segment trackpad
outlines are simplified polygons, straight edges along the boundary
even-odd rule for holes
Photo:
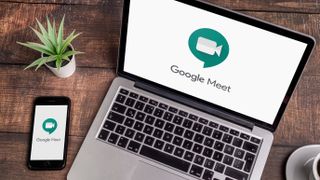
[[[132,177],[131,180],[171,180],[186,180],[186,179],[177,175],[171,173],[159,168],[153,166],[146,163],[140,161],[135,169]]]

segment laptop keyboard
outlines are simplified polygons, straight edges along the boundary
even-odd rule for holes
[[[242,180],[249,179],[255,160],[261,144],[261,139],[240,131],[215,122],[213,122],[175,107],[149,98],[132,91],[122,88],[120,88],[107,115],[107,117],[97,135],[99,140],[133,153],[159,162],[188,174],[196,178],[206,180],[218,180],[216,173],[220,177],[226,177],[225,180],[239,179]]]

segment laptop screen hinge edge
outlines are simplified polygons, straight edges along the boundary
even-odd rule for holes
[[[231,113],[224,112],[215,108],[207,107],[209,106],[202,103],[196,102],[194,100],[187,98],[183,97],[177,93],[172,92],[164,89],[160,87],[155,87],[142,82],[136,81],[134,85],[134,87],[153,93],[157,95],[165,98],[182,104],[198,110],[211,115],[216,116],[230,122],[246,128],[252,131],[255,125],[256,124],[247,121],[239,117],[229,114]]]

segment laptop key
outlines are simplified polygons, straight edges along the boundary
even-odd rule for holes
[[[222,151],[223,147],[224,149],[224,144],[222,142],[216,141],[215,146],[214,144],[214,149],[221,151]]]
[[[255,153],[257,152],[258,148],[258,146],[249,142],[244,142],[243,146],[243,150],[244,149],[250,152]]]
[[[178,147],[176,147],[174,153],[174,155],[178,157],[182,157],[184,152],[184,150]]]
[[[164,148],[164,151],[170,154],[173,152],[174,146],[170,144],[166,144]]]
[[[155,116],[159,118],[161,118],[164,112],[162,109],[156,108],[156,109],[153,114]]]
[[[152,114],[154,110],[154,106],[146,105],[144,109],[144,113],[145,112],[149,114]]]
[[[127,129],[125,135],[125,136],[129,138],[133,138],[133,137],[135,133],[135,131],[131,129]]]
[[[214,173],[214,172],[207,170],[206,169],[202,177],[203,180],[212,180]]]
[[[173,107],[169,107],[169,111],[173,113],[177,113],[178,111],[179,110]]]
[[[143,96],[140,96],[139,99],[140,100],[144,102],[148,102],[148,98]]]
[[[194,132],[189,130],[186,130],[184,134],[184,137],[190,140],[192,140],[194,135]]]
[[[125,110],[126,112],[126,107],[120,104],[116,103],[114,103],[112,107],[112,110],[119,113],[124,114]]]
[[[117,133],[121,135],[123,134],[126,128],[124,126],[118,125],[115,131]]]
[[[171,122],[173,118],[173,114],[169,112],[165,112],[164,117],[163,115],[163,119],[168,121]]]
[[[195,165],[192,165],[191,169],[190,170],[190,174],[196,176],[197,177],[201,177],[203,170],[203,168],[199,166]]]
[[[242,133],[241,133],[240,137],[246,140],[249,140],[250,136],[246,134]]]
[[[188,150],[190,150],[192,148],[193,142],[192,142],[188,140],[184,140],[184,142],[182,146],[184,148]]]
[[[152,127],[148,125],[147,124],[144,128],[143,132],[149,135],[151,135],[153,131],[153,127]]]
[[[160,102],[159,107],[165,110],[169,109],[168,108],[168,105],[161,103]]]
[[[237,147],[241,147],[243,142],[243,140],[236,137],[235,137],[232,144]]]
[[[125,119],[124,125],[131,128],[133,126],[134,122],[134,120],[130,118],[126,118],[126,121]]]
[[[163,140],[170,143],[173,138],[173,135],[169,133],[166,132],[163,137]]]
[[[215,151],[213,155],[213,159],[217,161],[221,161],[223,157],[223,154],[217,151]]]
[[[220,140],[222,136],[222,132],[217,130],[214,130],[212,137],[218,140]]]
[[[196,156],[194,160],[194,164],[195,163],[199,165],[202,166],[202,165],[204,161],[204,157],[197,155]]]
[[[257,144],[260,144],[261,140],[257,138],[253,137],[251,137],[250,141]]]
[[[179,146],[181,146],[183,139],[181,137],[175,136],[173,140],[173,144]]]
[[[225,173],[225,175],[229,176],[236,179],[243,180],[247,180],[248,178],[248,174],[242,172],[230,167],[227,167]]]
[[[192,127],[193,122],[191,120],[185,119],[182,126],[188,128],[188,129]]]
[[[184,154],[184,159],[190,161],[192,161],[194,156],[194,153],[190,152],[191,151],[186,151],[185,156]]]
[[[240,159],[242,159],[244,156],[245,151],[244,151],[240,149],[236,149],[234,156]]]
[[[192,129],[197,132],[201,132],[203,125],[198,123],[194,123],[194,124]]]
[[[181,116],[175,115],[173,119],[173,123],[174,123],[178,125],[182,125],[181,124],[183,120],[183,118]]]
[[[118,94],[116,98],[116,102],[123,103],[124,103],[124,102],[126,98],[124,95]]]
[[[145,136],[145,135],[139,132],[137,133],[136,134],[134,139],[139,142],[142,142]]]
[[[109,132],[103,129],[102,129],[99,134],[98,137],[100,139],[106,141],[107,138],[109,134]]]
[[[161,139],[162,135],[163,135],[163,131],[158,129],[155,129],[154,133],[153,134],[154,137],[160,139]]]
[[[211,158],[213,153],[213,150],[208,148],[205,148],[203,152],[203,155],[209,158]]]
[[[150,125],[153,125],[154,121],[155,123],[155,118],[149,115],[148,115],[145,120],[145,124],[146,123]]]
[[[222,141],[227,143],[231,143],[233,137],[232,136],[228,134],[224,134],[223,139],[222,137]]]
[[[225,168],[225,165],[224,165],[220,163],[216,163],[216,165],[214,169],[216,171],[220,173],[224,173],[223,172]]]
[[[147,157],[157,161],[175,168],[180,170],[184,172],[188,172],[188,170],[191,164],[190,163],[186,161],[175,157],[162,152],[157,150],[143,145],[141,149],[140,154]]]
[[[141,144],[137,142],[131,140],[128,145],[127,149],[133,152],[137,153],[139,151]]]
[[[201,118],[200,117],[199,122],[205,125],[207,125],[209,121],[207,119]]]
[[[197,121],[198,117],[198,116],[191,114],[189,114],[188,118],[192,120],[193,120]]]
[[[222,125],[220,125],[219,129],[225,132],[228,132],[229,130],[229,128]]]
[[[114,144],[116,144],[119,137],[119,135],[112,133],[111,133],[108,139],[108,142]]]
[[[180,110],[178,114],[184,117],[187,117],[188,115],[188,113],[184,111]]]
[[[152,146],[155,139],[153,137],[147,136],[145,139],[144,143],[150,146]]]
[[[204,145],[210,147],[211,148],[213,146],[214,142],[214,140],[210,138],[206,137],[204,143]]]
[[[227,165],[231,165],[233,162],[234,158],[230,156],[226,155],[225,154],[223,161],[223,163]]]
[[[209,127],[205,126],[202,132],[204,135],[211,136],[211,135],[213,131],[213,129]]]
[[[122,124],[125,118],[125,116],[121,115],[111,111],[108,116],[108,120],[109,119],[120,124]]]
[[[192,150],[192,151],[196,153],[201,154],[203,148],[204,147],[198,144],[194,144],[194,146]]]
[[[154,106],[157,106],[158,104],[158,102],[154,100],[150,99],[149,101],[149,105],[150,104]]]
[[[233,165],[233,167],[234,167],[240,170],[243,168],[244,162],[240,160],[236,159]]]
[[[185,130],[181,127],[177,126],[176,127],[174,131],[174,134],[181,136],[182,136],[182,135],[184,131]]]
[[[123,148],[127,148],[126,147],[128,143],[129,139],[128,139],[124,137],[120,137],[120,138],[117,145]]]
[[[241,133],[240,132],[232,129],[230,130],[230,134],[237,136]]]
[[[133,106],[135,102],[135,100],[131,98],[127,98],[126,102],[124,103],[128,106],[133,107]]]
[[[145,105],[145,104],[139,101],[137,101],[137,102],[134,107],[134,108],[139,110],[142,111]]]
[[[204,136],[199,134],[196,134],[194,138],[194,141],[200,144],[202,144],[203,140],[204,140]]]
[[[140,122],[136,121],[136,122],[133,128],[136,129],[134,130],[142,131],[144,124]]]
[[[116,125],[116,123],[109,121],[105,121],[104,126],[103,127],[108,130],[113,131]]]
[[[224,151],[226,154],[232,155],[234,151],[234,147],[229,145],[226,145]]]
[[[133,92],[130,92],[129,96],[135,99],[137,99],[139,95]]]
[[[129,93],[129,91],[125,89],[121,88],[120,91],[121,94],[128,95]]]
[[[138,121],[143,121],[145,117],[145,114],[141,112],[138,112],[135,117],[135,119],[140,120]]]
[[[172,132],[175,126],[174,125],[174,124],[167,122],[164,128],[164,130],[169,131],[167,132]]]
[[[157,127],[161,129],[162,127],[163,129],[163,127],[165,123],[166,122],[160,119],[157,119],[155,125]]]
[[[214,164],[215,162],[209,159],[206,159],[205,162],[204,167],[205,167],[212,170],[214,166]]]
[[[164,142],[160,140],[156,140],[155,145],[154,143],[154,147],[160,150],[162,150],[163,146],[164,146]]]
[[[209,126],[214,128],[218,128],[219,125],[217,123],[213,122],[209,122]]]
[[[135,116],[136,110],[135,110],[131,108],[129,108],[126,113],[126,116],[133,118]]]
[[[248,153],[247,153],[245,157],[245,161],[246,161],[244,169],[244,171],[249,172],[250,172],[255,158],[255,155]]]

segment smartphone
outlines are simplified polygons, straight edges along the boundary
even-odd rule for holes
[[[29,154],[27,162],[29,169],[36,170],[57,170],[62,169],[65,167],[67,156],[68,136],[70,116],[70,109],[71,103],[69,97],[39,97],[34,100],[31,134]]]

